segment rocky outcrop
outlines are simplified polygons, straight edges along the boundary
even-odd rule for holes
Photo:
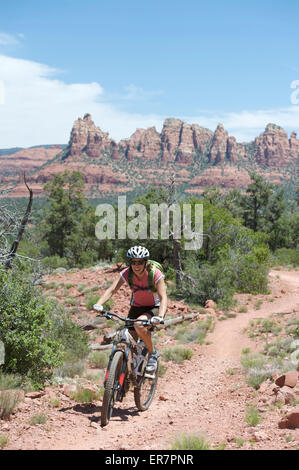
[[[227,147],[228,133],[224,128],[222,124],[218,124],[212,140],[209,155],[209,159],[210,163],[215,164],[223,162],[226,158],[227,152]]]
[[[268,124],[264,132],[260,134],[261,135],[254,140],[255,150],[255,158],[258,164],[262,166],[278,168],[285,166],[298,156],[299,152],[299,142],[296,137],[296,133],[292,132],[289,140],[286,130],[274,124]]]
[[[100,158],[102,155],[102,151],[108,150],[112,150],[113,144],[111,139],[109,139],[109,134],[102,131],[99,127],[95,126],[90,114],[85,114],[83,119],[79,118],[74,123],[71,133],[69,144],[69,156],[78,157],[84,152],[90,157],[94,159]]]
[[[282,419],[278,424],[279,428],[281,429],[285,429],[287,428],[292,429],[299,428],[299,407],[298,407],[294,409],[283,418]]]
[[[210,165],[222,165],[226,163],[236,164],[242,158],[252,156],[261,167],[279,168],[285,166],[299,155],[299,142],[295,132],[292,132],[289,139],[285,130],[274,124],[268,124],[264,132],[252,142],[251,147],[237,143],[236,138],[228,134],[222,124],[218,124],[214,133],[196,124],[189,124],[174,118],[167,118],[164,122],[161,134],[153,127],[146,129],[137,129],[129,139],[123,139],[118,144],[109,138],[109,134],[102,131],[92,120],[90,114],[86,114],[83,119],[79,118],[74,124],[71,132],[68,155],[77,158],[83,153],[94,159],[98,159],[106,155],[115,161],[125,157],[129,162],[139,158],[146,161],[152,160],[163,163],[175,162],[181,165],[192,165],[194,158],[200,158],[207,155]]]
[[[161,137],[154,126],[147,129],[137,129],[132,135],[129,140],[125,141],[121,141],[121,146],[124,147],[124,153],[127,159],[130,161],[134,160],[136,158],[141,158],[147,160],[156,160],[160,159],[161,155]]]
[[[126,192],[143,185],[166,185],[175,172],[175,185],[189,185],[183,189],[191,194],[201,194],[206,187],[215,185],[224,191],[235,188],[246,188],[250,182],[249,171],[255,171],[271,183],[280,184],[289,180],[294,173],[294,165],[299,154],[299,141],[295,132],[291,133],[289,138],[283,129],[273,124],[268,124],[264,132],[251,143],[239,144],[234,136],[230,136],[221,123],[214,132],[194,124],[186,123],[179,119],[169,118],[165,120],[160,133],[153,127],[146,129],[137,129],[128,139],[124,139],[117,143],[98,127],[94,123],[89,113],[74,122],[67,149],[61,152],[61,147],[26,149],[11,155],[1,156],[0,169],[0,193],[7,188],[13,177],[18,184],[14,197],[27,195],[27,190],[19,173],[25,170],[36,194],[41,194],[43,185],[53,178],[54,174],[66,170],[79,170],[84,176],[86,187],[86,193],[92,195],[98,190],[97,185],[101,184],[101,192]],[[33,175],[28,174],[34,170]]]
[[[175,157],[175,152],[179,146],[180,140],[181,128],[183,124],[181,120],[172,118],[167,118],[164,122],[162,130],[161,135],[163,154],[163,161],[166,162],[170,160],[174,161]]]
[[[209,159],[210,163],[215,164],[220,164],[227,161],[231,163],[236,163],[239,159],[240,156],[244,156],[244,146],[237,143],[236,139],[232,136],[228,136],[228,132],[224,128],[222,124],[218,124],[218,125],[212,139],[209,152]]]

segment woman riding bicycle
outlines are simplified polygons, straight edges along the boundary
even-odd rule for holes
[[[127,255],[130,266],[122,271],[119,278],[109,287],[99,299],[96,305],[98,306],[102,305],[110,299],[119,289],[125,282],[132,288],[131,307],[128,316],[130,318],[144,320],[151,319],[152,323],[157,324],[164,318],[167,307],[167,296],[163,273],[157,268],[155,268],[153,279],[155,289],[154,293],[149,287],[149,271],[147,268],[149,257],[149,251],[145,248],[141,246],[134,246],[128,250]],[[149,328],[143,326],[139,326],[135,323],[131,329],[132,336],[137,340],[138,336],[143,341],[150,354],[146,370],[149,373],[154,373],[157,367],[158,352],[153,345],[151,332]]]

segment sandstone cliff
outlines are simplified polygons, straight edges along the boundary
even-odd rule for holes
[[[54,173],[77,169],[83,173],[88,194],[99,198],[99,189],[103,192],[124,192],[150,185],[165,185],[175,173],[177,185],[184,185],[186,191],[199,194],[205,186],[216,185],[224,189],[247,187],[249,180],[248,171],[258,172],[270,181],[280,184],[287,181],[294,175],[297,158],[299,154],[299,143],[296,132],[292,132],[289,138],[285,130],[274,124],[268,124],[265,130],[253,142],[241,144],[219,124],[214,132],[195,124],[190,124],[174,118],[165,119],[161,132],[154,127],[146,129],[137,129],[128,139],[124,139],[117,143],[98,127],[94,123],[89,113],[78,119],[74,123],[67,148],[57,156],[52,163],[44,164],[62,150],[58,146],[50,149],[29,149],[1,158],[0,165],[0,189],[14,176],[17,182],[21,170],[28,172],[34,171],[29,179],[37,194],[41,194],[43,184],[53,178]],[[19,192],[27,192],[19,186]]]
[[[260,134],[261,135],[254,140],[255,148],[255,157],[258,164],[262,166],[278,168],[285,166],[296,158],[299,153],[299,142],[296,137],[296,133],[292,132],[289,140],[286,130],[274,124],[268,124],[264,132]]]

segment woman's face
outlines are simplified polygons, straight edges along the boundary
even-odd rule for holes
[[[132,260],[130,264],[131,266],[133,271],[137,276],[143,274],[143,273],[145,266],[146,260],[142,259],[141,259],[136,258]]]

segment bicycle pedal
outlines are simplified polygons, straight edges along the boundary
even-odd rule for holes
[[[154,379],[155,379],[155,372],[151,373],[150,372],[146,372],[144,375],[145,378]]]

